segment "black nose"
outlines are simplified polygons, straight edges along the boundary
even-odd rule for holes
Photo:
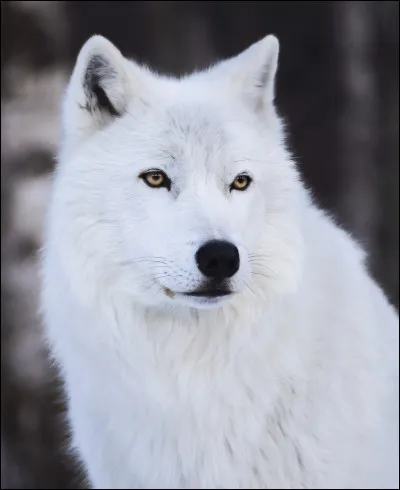
[[[232,277],[238,270],[240,261],[238,249],[231,243],[224,241],[213,240],[206,243],[196,252],[196,260],[199,270],[206,276],[217,280],[221,280]]]

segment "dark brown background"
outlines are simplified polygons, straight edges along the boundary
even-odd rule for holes
[[[108,37],[127,55],[149,64],[159,71],[180,74],[237,53],[268,33],[275,33],[281,41],[281,57],[278,78],[278,103],[282,114],[287,118],[293,150],[306,180],[319,202],[365,245],[370,254],[370,268],[393,302],[398,305],[399,281],[399,174],[398,103],[399,63],[398,1],[355,2],[279,2],[257,1],[218,2],[176,1],[50,2],[2,1],[1,78],[2,121],[1,200],[1,273],[1,488],[76,488],[83,484],[69,458],[63,455],[64,435],[58,413],[60,408],[53,374],[46,359],[37,312],[38,277],[36,253],[41,241],[42,221],[58,138],[59,100],[80,46],[92,34],[99,33]]]

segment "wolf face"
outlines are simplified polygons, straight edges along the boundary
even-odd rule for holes
[[[65,97],[63,124],[64,137],[53,194],[54,229],[65,270],[84,292],[107,288],[126,292],[145,305],[174,305],[207,308],[217,307],[245,293],[263,297],[273,291],[287,291],[295,286],[301,269],[302,247],[299,206],[301,187],[296,170],[285,148],[281,123],[274,108],[274,84],[278,54],[278,41],[271,35],[236,57],[218,64],[208,70],[179,79],[161,77],[126,59],[110,42],[96,35],[82,48]]]

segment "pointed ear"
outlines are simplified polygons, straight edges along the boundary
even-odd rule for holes
[[[130,99],[130,88],[128,73],[128,62],[113,44],[101,36],[93,36],[85,43],[80,52],[66,92],[64,103],[63,125],[66,138],[70,138],[76,143],[82,141],[100,128],[110,123],[115,119],[123,115]]]
[[[270,35],[254,44],[237,56],[228,61],[229,66],[228,70],[231,83],[236,95],[243,98],[250,108],[256,112],[261,113],[268,108],[268,105],[272,105],[275,97],[275,79],[278,65],[279,47],[278,39],[274,35]]]

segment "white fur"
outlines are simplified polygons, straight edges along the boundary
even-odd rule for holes
[[[231,60],[178,80],[158,76],[128,60],[109,42],[96,35],[83,47],[65,97],[63,139],[49,210],[43,260],[42,306],[50,345],[65,381],[73,440],[96,488],[399,488],[398,445],[399,398],[398,391],[398,316],[366,271],[362,249],[312,202],[285,147],[282,125],[272,104],[279,43],[271,35]],[[193,255],[211,237],[230,240],[239,248],[241,265],[231,284],[236,294],[214,301],[188,299],[181,294],[167,295],[196,289],[202,279]],[[84,75],[94,54],[106,61],[99,83],[121,116],[112,117],[91,99],[92,113],[85,109]],[[172,181],[171,191],[149,188],[137,175],[152,168],[165,169]],[[228,185],[244,170],[254,178],[246,192],[229,191]]]

